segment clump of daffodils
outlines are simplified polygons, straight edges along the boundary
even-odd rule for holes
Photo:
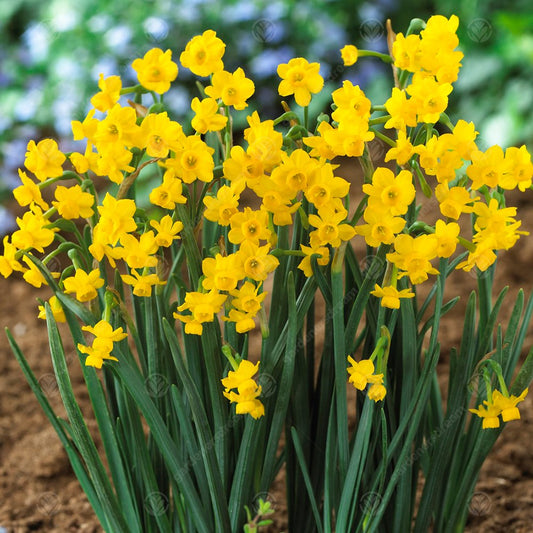
[[[452,125],[444,114],[464,56],[457,49],[457,17],[432,16],[420,34],[397,34],[386,62],[392,63],[397,81],[386,102],[371,103],[361,88],[346,80],[331,93],[333,111],[313,129],[299,120],[297,106],[306,108],[324,86],[319,64],[298,57],[278,66],[279,94],[295,104],[293,110],[285,103],[290,131],[253,109],[254,83],[241,68],[226,72],[224,62],[225,45],[211,29],[193,38],[180,56],[181,65],[200,78],[205,91],[191,101],[192,122],[177,122],[164,110],[162,96],[178,78],[178,66],[169,50],[153,49],[132,63],[140,84],[133,88],[123,87],[119,76],[100,76],[91,109],[82,121],[72,121],[73,139],[84,143],[79,152],[63,153],[54,139],[29,142],[15,198],[28,211],[17,219],[17,231],[4,238],[0,272],[5,278],[18,271],[32,285],[48,284],[33,256],[46,267],[59,242],[72,261],[62,272],[51,273],[61,294],[89,307],[94,314],[103,316],[106,290],[117,298],[119,281],[130,287],[133,296],[145,299],[162,290],[176,272],[163,268],[195,234],[205,231],[198,285],[181,282],[182,293],[173,314],[186,335],[202,336],[205,325],[222,319],[243,336],[255,328],[267,295],[263,285],[278,267],[283,254],[299,256],[297,268],[307,279],[330,264],[337,249],[359,239],[371,248],[386,248],[386,275],[371,293],[387,310],[399,309],[403,299],[414,298],[413,288],[438,274],[437,259],[465,253],[457,268],[486,270],[495,262],[498,251],[510,249],[524,234],[515,207],[506,206],[502,191],[531,189],[533,166],[526,147],[479,149],[475,124],[461,120]],[[368,143],[377,137],[390,146],[384,161],[397,163],[397,171],[370,163],[362,190],[366,201],[358,212],[349,209],[350,182],[336,175],[338,155],[368,159]],[[262,416],[261,389],[252,378],[259,368],[244,360],[222,380],[225,395],[240,413]],[[129,335],[104,320],[82,328],[96,336],[91,345],[78,344],[79,353],[86,355],[85,364],[97,367],[114,360],[112,345]],[[385,399],[385,374],[375,374],[372,361],[350,359],[350,382],[377,401]],[[484,418],[483,427],[493,427],[499,414],[509,421],[520,398],[499,396],[495,393],[475,413]],[[130,189],[147,166],[160,176],[147,195],[152,209],[140,209]],[[438,220],[417,220],[417,190],[432,198]],[[243,142],[233,146],[231,114],[236,112],[247,113]],[[344,63],[351,66],[369,53],[348,45],[341,50]],[[55,296],[49,301],[55,318],[65,320],[60,302]],[[294,248],[278,235],[290,227],[295,228]],[[146,107],[138,102],[144,94],[158,106]],[[449,132],[439,135],[433,126],[440,121]],[[54,198],[49,204],[41,193],[49,187]],[[124,101],[123,95],[136,92],[137,102]],[[114,269],[120,276],[106,276],[106,269]],[[473,235],[466,235],[472,218]],[[258,200],[250,208],[250,194]]]

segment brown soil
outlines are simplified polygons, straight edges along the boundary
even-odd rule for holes
[[[29,388],[2,332],[0,338],[0,533],[40,531],[47,532],[98,532],[102,531],[72,472],[58,439]],[[489,532],[526,533],[533,529],[533,452],[530,444],[533,440],[533,400],[530,395],[521,407],[522,421],[509,423],[483,468],[470,509],[467,532]],[[45,323],[36,317],[37,297],[48,298],[47,290],[35,290],[19,279],[0,280],[0,325],[11,330],[43,387],[53,407],[61,413],[61,404],[49,356]],[[529,269],[533,255],[533,237],[520,240],[515,248],[502,256],[498,269],[497,286],[510,285],[511,289],[502,318],[512,303],[518,287],[524,287],[528,296],[532,288],[532,279]],[[459,304],[453,316],[448,316],[442,326],[443,354],[460,343],[463,307]],[[88,408],[88,398],[79,367],[71,346],[65,346],[70,358],[74,391],[84,407]],[[475,283],[473,277],[463,273],[455,273],[450,280],[449,296],[460,294],[466,296]],[[533,231],[533,206],[523,204],[519,213],[525,229]],[[272,499],[276,506],[283,507],[282,483],[280,479],[274,488]],[[276,530],[280,531],[284,526],[282,517]],[[509,203],[516,206],[520,198],[513,199]],[[531,335],[526,342],[528,349],[532,340]]]

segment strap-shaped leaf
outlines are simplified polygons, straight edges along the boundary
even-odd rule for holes
[[[106,531],[110,531],[106,516],[97,495],[93,484],[87,473],[85,468],[72,442],[66,432],[62,424],[62,420],[56,415],[48,401],[39,383],[27,362],[25,357],[7,327],[6,332],[11,349],[25,376],[31,389],[35,395],[45,414],[55,430],[68,456],[76,476],[94,511],[100,522]]]
[[[200,447],[197,436],[194,432],[190,415],[190,411],[187,411],[180,392],[176,386],[172,384],[171,392],[173,403],[177,420],[179,424],[183,442],[186,452],[183,461],[190,461],[190,466],[195,474],[195,480],[199,489],[202,501],[208,501],[210,498],[210,490],[205,471],[204,461],[194,460],[197,456],[198,451]]]
[[[333,260],[331,272],[332,300],[333,347],[335,366],[335,393],[337,424],[339,457],[339,466],[341,478],[345,477],[348,466],[348,458],[349,454],[348,447],[348,424],[346,391],[347,371],[344,318],[344,288],[342,267],[346,244],[344,242],[337,250]]]
[[[340,503],[338,509],[336,527],[337,531],[350,531],[349,525],[352,521],[355,510],[353,502],[358,500],[361,481],[367,460],[367,455],[369,447],[369,442],[372,431],[372,423],[374,402],[366,397],[360,419],[357,426],[356,435],[349,464],[344,480]]]
[[[278,392],[270,425],[270,430],[266,448],[264,454],[264,459],[260,486],[262,491],[267,491],[275,475],[275,471],[274,467],[276,459],[276,455],[282,430],[285,423],[287,411],[291,394],[295,366],[296,346],[298,327],[295,294],[294,279],[291,272],[289,274],[287,284],[288,310],[288,331],[286,339],[286,347],[282,373],[279,385],[277,389]]]
[[[174,331],[164,318],[163,323],[164,332],[168,342],[177,368],[187,396],[197,431],[202,457],[209,486],[215,521],[215,531],[230,532],[230,518],[228,513],[226,496],[222,481],[219,464],[214,450],[217,445],[217,440],[224,438],[224,433],[212,433],[205,410],[196,386],[187,370],[177,347],[178,340]]]
[[[106,473],[93,440],[88,430],[73,392],[61,340],[53,314],[47,302],[45,306],[51,355],[59,390],[70,422],[75,443],[83,458],[104,512],[107,517],[112,531],[128,533],[129,529],[122,514],[115,494]]]
[[[212,533],[212,528],[209,524],[206,511],[202,502],[186,468],[179,461],[180,454],[161,416],[148,393],[142,376],[133,360],[126,352],[118,351],[117,356],[120,361],[110,366],[122,385],[127,389],[145,418],[154,439],[163,456],[170,475],[179,489],[179,491],[187,505],[197,530],[202,533]]]
[[[291,426],[291,434],[293,443],[297,458],[304,480],[305,485],[311,506],[311,508],[315,521],[316,527],[319,533],[323,533],[323,529],[317,504],[309,474],[306,464],[302,448],[296,429]]]

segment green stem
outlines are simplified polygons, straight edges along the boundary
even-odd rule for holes
[[[369,120],[369,126],[372,126],[378,124],[386,123],[391,117],[390,115],[385,115],[387,116],[384,116]]]
[[[349,455],[348,444],[347,415],[346,381],[347,375],[346,366],[344,310],[343,265],[346,245],[344,241],[336,251],[333,259],[331,271],[331,280],[333,311],[332,321],[333,325],[335,380],[335,392],[337,409],[337,421],[339,466],[341,479],[344,479],[348,466]]]
[[[358,57],[376,57],[380,59],[384,62],[390,65],[393,61],[393,59],[390,55],[368,50],[358,50]]]

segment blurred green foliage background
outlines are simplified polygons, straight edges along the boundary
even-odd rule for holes
[[[68,141],[71,119],[83,119],[89,108],[89,98],[96,92],[99,73],[121,75],[125,84],[137,82],[130,63],[152,47],[171,48],[176,62],[189,39],[208,28],[214,29],[227,45],[224,61],[229,71],[241,66],[256,85],[254,104],[266,118],[281,114],[277,90],[276,65],[298,55],[322,64],[321,72],[332,90],[347,78],[359,84],[375,102],[381,102],[387,98],[392,81],[389,70],[377,60],[365,59],[346,71],[342,65],[338,49],[350,42],[361,48],[386,51],[385,19],[390,18],[396,32],[405,32],[412,17],[427,19],[431,14],[458,15],[460,20],[459,37],[464,55],[463,66],[450,103],[449,113],[453,121],[463,118],[474,121],[480,134],[480,148],[497,143],[506,146],[532,141],[533,136],[533,13],[528,0],[504,2],[465,0],[412,1],[377,0],[366,2],[346,0],[310,0],[303,2],[284,0],[127,0],[8,0],[0,3],[0,190],[7,191],[17,185],[17,167],[22,165],[28,139],[52,136]],[[190,112],[190,99],[198,93],[192,75],[181,67],[178,79],[165,100],[177,119],[185,120]],[[329,105],[325,100],[315,105]]]

